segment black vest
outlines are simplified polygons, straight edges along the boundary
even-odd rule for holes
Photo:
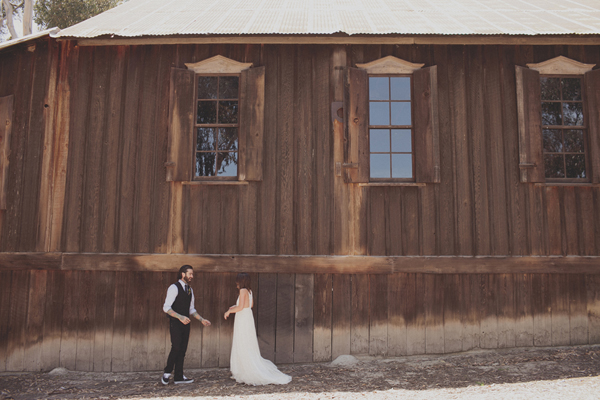
[[[185,316],[189,318],[189,312],[192,295],[188,295],[185,291],[180,282],[178,280],[175,284],[178,290],[178,294],[173,303],[171,307],[173,311],[181,315]],[[178,321],[180,321],[177,318],[169,317]]]

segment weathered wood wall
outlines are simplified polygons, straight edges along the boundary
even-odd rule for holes
[[[386,275],[292,274],[252,274],[252,286],[256,298],[254,311],[262,355],[278,363],[296,363],[329,361],[342,354],[365,354],[391,356],[432,353],[436,354],[478,349],[587,344],[600,343],[600,275],[562,274],[401,274]],[[70,271],[14,271],[0,270],[0,371],[46,370],[59,366],[81,371],[134,371],[163,369],[170,346],[167,319],[161,308],[166,288],[176,278],[174,273],[146,272]],[[224,320],[223,314],[236,300],[235,274],[211,273],[196,273],[193,285],[199,312],[214,323],[210,328],[200,328],[200,323],[193,323],[190,345],[186,358],[186,368],[228,366],[234,319]]]
[[[6,214],[3,222],[0,249],[6,252],[50,251],[124,253],[428,255],[600,255],[600,188],[596,186],[548,186],[519,183],[516,95],[514,66],[564,55],[583,62],[600,64],[599,46],[354,46],[202,45],[102,47],[78,47],[69,42],[40,41],[33,53],[20,48],[0,53],[0,96],[15,94],[15,110],[10,159]],[[332,133],[330,104],[339,94],[339,66],[374,60],[387,55],[438,66],[440,113],[441,183],[415,187],[356,187],[355,192],[339,186],[334,175],[336,138]],[[169,68],[217,55],[266,66],[264,168],[264,181],[235,186],[185,185],[165,181],[167,141]],[[355,246],[350,249],[344,242],[347,220],[357,220]]]

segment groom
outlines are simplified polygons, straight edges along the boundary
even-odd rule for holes
[[[184,265],[179,270],[178,276],[179,280],[168,288],[166,299],[162,310],[169,315],[170,325],[170,334],[172,346],[161,381],[163,385],[167,385],[171,376],[171,372],[175,369],[174,378],[174,384],[192,383],[193,379],[186,378],[183,373],[183,367],[184,359],[188,344],[190,331],[190,315],[199,320],[205,326],[210,326],[211,322],[199,315],[196,310],[194,304],[195,297],[190,285],[193,278],[193,268],[189,265]]]

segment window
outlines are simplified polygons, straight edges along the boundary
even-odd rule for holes
[[[169,143],[166,176],[166,180],[183,182],[188,181],[258,181],[262,180],[263,139],[264,123],[264,85],[265,67],[252,68],[252,63],[241,63],[219,55],[193,64],[186,64],[187,69],[172,67],[169,104]]]
[[[537,64],[527,64],[527,67],[516,66],[517,102],[519,137],[519,165],[521,182],[534,183],[600,183],[600,141],[598,137],[600,133],[600,121],[597,111],[600,101],[600,70],[592,70],[594,64],[585,64],[560,56]]]
[[[541,90],[542,124],[544,167],[546,180],[577,180],[586,178],[585,134],[583,93],[582,76],[541,76],[540,81]]]
[[[388,56],[365,64],[356,64],[356,68],[346,67],[344,74],[344,156],[343,163],[339,163],[339,174],[343,174],[345,183],[401,184],[440,182],[440,163],[437,88],[437,66],[423,68],[424,64],[415,64],[392,56]]]
[[[239,116],[239,76],[231,76],[223,75],[215,76],[197,75],[197,101],[195,126],[196,130],[195,143],[195,178],[214,177],[229,179],[237,179]]]
[[[413,136],[412,131],[411,80],[410,76],[369,76],[369,141],[370,163],[370,180],[386,179],[413,180]]]

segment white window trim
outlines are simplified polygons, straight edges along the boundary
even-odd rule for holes
[[[528,68],[538,71],[542,75],[582,75],[592,70],[596,64],[586,64],[563,56],[559,56],[539,63],[534,63],[526,64]]]
[[[422,68],[425,64],[420,64],[414,63],[391,56],[388,56],[368,63],[356,64],[358,68],[366,70],[369,75],[379,75],[402,74],[411,74],[416,70]]]
[[[187,63],[185,64],[187,68],[197,74],[238,74],[245,70],[250,68],[254,64],[250,63],[242,63],[220,55],[219,55],[194,63]]]

